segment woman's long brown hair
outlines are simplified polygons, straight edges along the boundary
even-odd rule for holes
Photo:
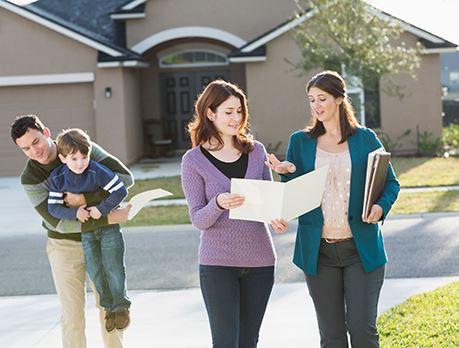
[[[248,112],[247,99],[243,91],[237,86],[231,83],[221,80],[215,80],[206,86],[202,93],[199,96],[195,104],[195,112],[193,116],[193,120],[188,124],[188,131],[190,135],[192,143],[192,147],[196,147],[212,140],[216,140],[218,144],[213,150],[218,150],[222,148],[224,144],[220,134],[211,120],[207,117],[209,109],[213,112],[216,112],[218,107],[230,97],[233,96],[239,98],[242,110],[242,118],[239,126],[237,135],[233,137],[233,143],[234,147],[244,154],[251,152],[253,148],[253,140],[248,125]]]

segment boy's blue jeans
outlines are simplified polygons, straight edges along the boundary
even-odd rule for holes
[[[124,240],[119,225],[110,225],[91,232],[86,232],[82,233],[82,242],[87,272],[100,296],[100,305],[107,311],[117,311],[129,308],[131,303],[127,294],[127,289],[125,265],[124,259],[125,249]]]

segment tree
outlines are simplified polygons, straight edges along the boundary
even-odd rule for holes
[[[302,53],[301,69],[306,72],[317,68],[334,70],[342,73],[349,84],[355,87],[365,88],[365,93],[378,99],[379,105],[379,79],[386,74],[407,73],[414,79],[416,70],[420,65],[420,58],[417,51],[422,47],[410,48],[401,40],[400,36],[403,31],[399,21],[382,13],[362,0],[296,0],[300,12],[297,17],[305,16],[309,17],[297,27],[296,38]],[[368,103],[365,108],[373,106]],[[393,92],[398,89],[392,88]]]

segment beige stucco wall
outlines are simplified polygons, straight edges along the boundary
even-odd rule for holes
[[[298,62],[301,58],[300,53],[291,33],[286,33],[269,43],[267,47],[267,62],[246,63],[247,85],[247,90],[250,101],[252,130],[256,137],[267,146],[282,141],[281,147],[277,153],[284,154],[288,143],[289,134],[293,131],[304,127],[310,121],[310,109],[305,93],[305,84],[314,72],[299,76],[301,71],[295,69],[285,61]],[[417,73],[417,78],[413,79],[407,75],[399,75],[383,78],[380,85],[381,123],[381,130],[385,133],[394,141],[407,129],[411,129],[411,134],[400,141],[399,153],[416,153],[416,126],[419,125],[420,132],[426,131],[432,133],[431,141],[441,136],[442,125],[441,112],[441,86],[439,74],[440,64],[438,54],[423,54],[421,58],[421,66]],[[417,38],[411,34],[406,33],[401,37],[410,46],[415,46]],[[395,86],[402,96],[396,95],[388,95],[387,90],[390,85]],[[394,87],[391,88],[393,94]]]
[[[192,0],[154,0],[146,1],[145,18],[127,21],[127,41],[129,48],[156,33],[173,28],[191,26],[199,26],[215,28],[231,33],[247,41],[251,40],[260,35],[276,27],[285,21],[294,13],[295,5],[294,0],[235,0],[231,1],[223,0]]]
[[[395,140],[408,129],[412,132],[400,140],[399,153],[413,153],[417,151],[416,136],[416,127],[419,126],[419,131],[432,133],[431,141],[441,136],[442,124],[441,84],[440,77],[440,60],[438,54],[421,54],[421,66],[416,72],[417,77],[414,79],[405,74],[401,74],[389,77],[385,77],[381,80],[380,87],[381,93],[380,97],[381,103],[381,130],[388,135],[392,141],[397,141]],[[409,45],[414,45],[416,38],[411,34],[405,33],[403,38]]]
[[[141,128],[141,112],[139,99],[140,95],[138,89],[138,78],[136,72],[131,71],[120,68],[111,68],[97,70],[96,80],[94,85],[96,102],[96,113],[95,118],[97,141],[102,145],[110,152],[118,157],[124,162],[128,164],[139,158],[141,154],[142,129]],[[112,91],[111,99],[105,97],[105,87],[110,87]]]
[[[305,85],[309,76],[299,75],[302,73],[288,62],[297,63],[300,59],[300,52],[292,38],[291,34],[287,33],[270,42],[267,47],[267,62],[246,63],[247,89],[251,118],[252,131],[256,138],[268,146],[271,142],[274,146],[279,140],[283,143],[277,152],[284,155],[292,131],[303,128],[310,119],[305,91]]]
[[[0,8],[0,42],[1,46],[0,65],[0,76],[42,74],[87,72],[95,70],[97,60],[97,52],[96,50],[25,18]]]

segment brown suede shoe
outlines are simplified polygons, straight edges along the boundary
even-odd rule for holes
[[[116,327],[115,322],[116,319],[115,312],[112,312],[106,311],[105,318],[105,327],[107,331],[108,332],[112,332],[115,328]]]
[[[115,323],[116,329],[120,330],[124,330],[125,329],[129,326],[130,322],[130,318],[129,311],[128,309],[123,309],[119,311],[116,311],[115,314]]]

